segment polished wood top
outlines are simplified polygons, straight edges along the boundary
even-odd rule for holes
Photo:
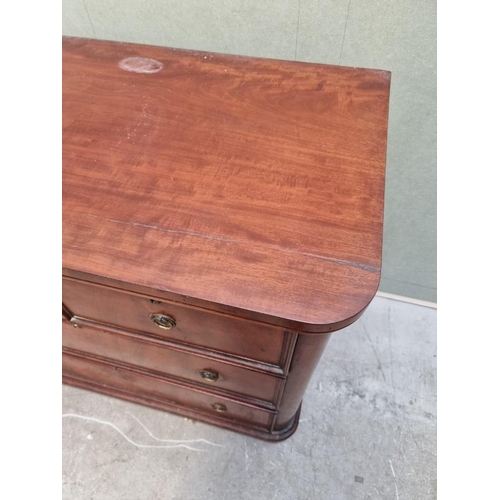
[[[186,302],[308,332],[332,331],[351,322],[367,307],[379,285],[381,261],[384,187],[390,74],[382,71],[235,56],[75,38],[63,38],[63,273],[112,284],[154,288]]]

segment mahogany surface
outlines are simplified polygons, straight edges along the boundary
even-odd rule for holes
[[[285,335],[283,330],[260,324],[257,329],[253,323],[212,313],[167,301],[153,305],[148,297],[129,294],[116,290],[81,282],[63,279],[63,290],[64,303],[74,316],[92,320],[101,323],[125,328],[196,345],[249,358],[278,366],[282,361],[282,348]],[[176,327],[170,330],[161,329],[150,320],[150,313],[161,313],[173,317],[177,323]]]
[[[274,442],[289,437],[297,428],[303,394],[332,332],[355,321],[372,300],[380,280],[385,167],[390,74],[384,71],[252,58],[75,38],[63,38],[63,382],[179,414]],[[155,313],[171,321],[167,330],[150,320]]]
[[[271,403],[276,403],[276,399],[283,380],[273,375],[255,371],[251,371],[246,367],[226,363],[209,357],[201,352],[198,355],[151,338],[127,332],[110,331],[102,328],[97,328],[86,325],[80,325],[76,329],[73,324],[63,320],[63,348],[88,353],[94,356],[111,359],[143,368],[152,373],[167,375],[185,379],[208,388],[242,394]],[[201,374],[206,371],[217,374],[217,379],[213,381],[204,379]]]
[[[202,390],[193,386],[185,385],[181,381],[172,379],[168,381],[164,378],[148,373],[142,372],[130,367],[122,366],[72,353],[63,352],[63,371],[68,376],[93,381],[102,385],[116,388],[135,393],[143,394],[149,397],[175,401],[179,404],[213,413],[212,405],[219,404],[227,407],[223,414],[225,418],[237,418],[243,421],[270,428],[273,415],[272,411],[261,408],[254,404],[225,395],[211,393],[207,390]]]
[[[329,332],[357,317],[372,299],[379,284],[381,260],[384,180],[390,74],[382,71],[242,57],[73,38],[63,38],[63,268],[190,297],[217,309],[219,305],[252,312],[255,319],[271,321],[289,320],[289,328],[309,332]],[[157,73],[137,73],[122,68],[129,57],[150,58],[164,65]]]

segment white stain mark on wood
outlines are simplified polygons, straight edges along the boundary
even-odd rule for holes
[[[138,57],[127,57],[129,58],[122,59],[119,63],[119,67],[124,70],[130,72],[150,74],[156,73],[162,70],[164,66],[161,62],[150,58]]]

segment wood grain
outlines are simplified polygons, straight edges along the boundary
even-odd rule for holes
[[[285,337],[285,331],[272,327],[251,323],[244,320],[229,317],[166,301],[154,305],[148,297],[139,296],[108,288],[71,280],[64,278],[63,283],[63,296],[65,304],[72,314],[80,318],[89,319],[102,324],[116,326],[132,331],[140,332],[197,346],[259,361],[282,368],[289,359],[282,359],[283,344]],[[150,315],[155,313],[163,314],[175,318],[176,326],[170,330],[160,328],[150,320]]]
[[[67,350],[76,351],[134,366],[156,374],[176,377],[207,387],[212,390],[228,391],[276,404],[276,397],[285,379],[249,370],[240,366],[224,363],[206,356],[197,356],[180,349],[173,349],[163,342],[150,338],[127,332],[108,331],[102,328],[96,328],[85,325],[75,328],[73,324],[63,320],[63,347]],[[217,374],[217,379],[209,382],[200,375],[206,371]]]
[[[302,399],[311,378],[330,337],[329,333],[319,335],[299,335],[297,341],[284,392],[279,404],[279,410],[274,425],[275,430],[283,429],[288,427],[289,423],[293,419],[301,405]]]
[[[275,412],[260,407],[245,400],[239,400],[233,396],[217,394],[185,383],[174,379],[169,380],[143,371],[134,367],[123,366],[77,353],[63,352],[63,371],[66,376],[85,380],[105,386],[161,400],[170,401],[188,408],[190,407],[230,419],[237,419],[243,422],[248,422],[260,426],[270,428]],[[223,413],[218,412],[213,408],[213,404],[221,404],[227,408]]]
[[[240,315],[280,325],[285,320],[299,332],[328,332],[353,321],[374,297],[380,278],[384,182],[390,76],[388,72],[240,57],[89,40],[63,39],[63,274],[82,273],[131,286],[142,286],[192,300],[210,309],[224,308]],[[162,64],[142,66],[159,72],[134,72],[122,62],[129,57],[150,58]]]

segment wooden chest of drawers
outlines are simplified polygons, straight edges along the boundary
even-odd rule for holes
[[[303,394],[331,333],[357,320],[374,296],[380,278],[387,123],[390,76],[382,71],[260,59],[73,38],[63,38],[63,382],[163,409],[268,440],[283,440],[296,430]]]

